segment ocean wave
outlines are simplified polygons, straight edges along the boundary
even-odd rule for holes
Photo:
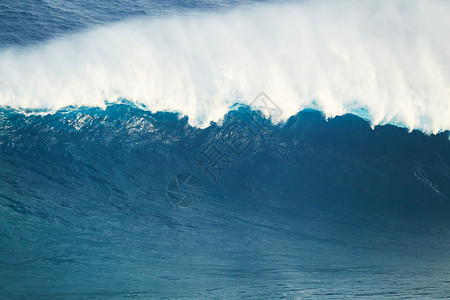
[[[68,106],[92,106],[105,107],[105,102],[124,98],[143,105],[152,111],[171,111],[187,115],[192,125],[206,127],[210,122],[220,120],[235,103],[250,104],[262,90],[280,107],[281,119],[285,120],[305,108],[320,109],[328,118],[363,109],[372,124],[396,123],[429,133],[435,133],[450,129],[450,44],[445,37],[450,28],[450,4],[445,1],[390,1],[336,2],[320,0],[295,3],[261,4],[226,12],[193,13],[171,16],[142,18],[104,26],[58,38],[39,45],[3,49],[0,54],[0,105],[23,109],[34,108],[56,110]]]
[[[0,109],[0,286],[0,294],[7,298],[99,298],[123,297],[238,298],[257,295],[264,298],[283,297],[327,297],[331,286],[335,295],[343,296],[393,295],[391,282],[404,286],[395,295],[449,298],[449,282],[444,275],[448,270],[450,195],[450,144],[447,133],[428,135],[390,125],[370,127],[370,123],[351,114],[328,119],[319,111],[305,110],[277,125],[248,107],[240,106],[226,114],[220,122],[201,129],[189,125],[188,118],[179,114],[164,112],[154,113],[125,102],[106,105],[105,109],[94,107],[67,108],[54,112],[7,109]],[[262,283],[254,288],[254,280]]]

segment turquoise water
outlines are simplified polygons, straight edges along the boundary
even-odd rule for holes
[[[393,117],[388,125],[374,126],[368,122],[373,118],[368,109],[356,108],[348,114],[327,119],[319,110],[305,109],[275,124],[247,106],[236,103],[222,119],[202,128],[194,127],[187,116],[142,105],[123,99],[107,99],[103,108],[74,105],[60,109],[33,106],[17,109],[6,106],[0,107],[0,299],[26,299],[219,298],[293,299],[394,298],[450,298],[450,143],[448,130],[430,136],[416,130],[409,131]],[[0,47],[3,57],[12,51],[32,52],[47,41],[119,21],[203,12],[227,11],[243,6],[251,8],[256,2],[172,1],[3,1],[0,5]],[[0,99],[9,87],[1,78],[12,79],[12,75],[0,78]],[[206,110],[197,106],[202,122],[210,119]],[[0,65],[0,74],[9,74],[8,69]],[[51,58],[43,66],[51,65]]]

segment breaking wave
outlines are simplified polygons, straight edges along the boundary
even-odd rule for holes
[[[2,48],[0,55],[0,105],[7,107],[57,110],[67,106],[83,106],[105,107],[105,102],[125,98],[152,111],[170,111],[189,116],[190,124],[202,127],[220,119],[236,103],[249,104],[260,91],[265,91],[281,109],[285,120],[305,108],[313,108],[323,111],[327,117],[362,111],[373,125],[390,123],[434,133],[450,129],[450,43],[446,37],[450,29],[450,3],[446,1],[330,1],[320,0],[294,3],[261,4],[219,12],[187,13],[170,16],[154,16],[97,27],[80,33],[63,36],[38,45]]]

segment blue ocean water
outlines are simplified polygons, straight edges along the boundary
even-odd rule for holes
[[[391,124],[375,126],[366,110],[360,108],[359,115],[344,114],[329,118],[320,110],[304,109],[280,121],[274,113],[269,119],[254,107],[236,104],[221,118],[202,128],[192,125],[190,116],[170,111],[157,111],[132,99],[110,99],[103,107],[79,105],[55,109],[4,105],[0,109],[0,299],[55,298],[68,299],[177,298],[335,299],[352,298],[450,298],[450,142],[448,129],[431,135]],[[30,51],[48,40],[86,30],[92,26],[141,17],[163,16],[182,13],[226,11],[243,5],[251,8],[255,3],[200,1],[183,2],[123,1],[79,1],[3,1],[0,5],[0,46],[4,53],[20,48]],[[4,91],[0,76],[0,101]],[[280,107],[270,102],[275,112]]]
[[[28,0],[24,1],[1,1],[0,6],[0,47],[15,45],[27,45],[77,31],[84,30],[92,26],[119,21],[141,16],[154,16],[169,15],[180,12],[223,10],[238,6],[249,5],[249,1],[148,1],[144,0],[136,1],[121,0],[114,3],[105,0],[97,1],[82,0],[70,1],[39,1]],[[251,1],[256,3],[261,1]]]

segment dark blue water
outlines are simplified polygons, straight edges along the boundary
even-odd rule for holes
[[[46,116],[29,116],[6,109],[1,111],[0,180],[0,293],[5,297],[134,297],[216,297],[220,298],[327,297],[448,297],[450,289],[449,249],[450,195],[450,144],[447,133],[430,136],[388,125],[371,129],[363,119],[349,115],[325,121],[319,111],[303,111],[277,127],[245,108],[229,113],[221,126],[213,124],[204,130],[189,126],[186,119],[170,113],[150,113],[127,104],[114,104],[103,110],[92,108],[62,111]],[[194,204],[175,205],[167,193],[172,176],[186,172],[197,178]],[[221,174],[209,169],[214,178],[196,161],[211,143],[234,162],[225,165],[223,158]],[[232,133],[240,133],[232,145],[246,150],[236,155],[227,144]]]
[[[87,29],[91,27],[143,16],[165,16],[180,13],[184,14],[193,12],[226,10],[234,7],[247,5],[265,1],[203,1],[199,0],[189,1],[181,1],[175,0],[165,1],[143,0],[136,1],[122,0],[113,2],[105,0],[95,1],[90,0],[60,1],[31,0],[19,1],[7,1],[0,2],[0,48],[15,45],[28,45],[62,35]]]
[[[221,122],[202,129],[190,126],[188,118],[169,112],[151,112],[139,108],[124,99],[105,108],[69,107],[50,114],[45,110],[17,110],[7,107],[0,107],[0,299],[57,298],[91,299],[152,298],[251,298],[262,299],[285,298],[341,299],[346,298],[450,298],[450,143],[448,130],[432,136],[391,125],[371,127],[368,122],[354,115],[345,115],[326,120],[320,111],[305,110],[276,125],[245,106],[236,106]],[[0,6],[0,48],[26,47],[95,26],[137,17],[224,10],[254,2],[176,1],[79,1],[1,1]]]

